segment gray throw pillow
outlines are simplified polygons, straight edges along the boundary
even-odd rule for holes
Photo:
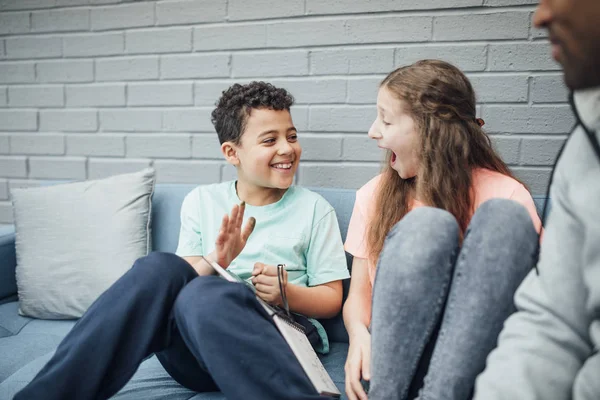
[[[149,168],[139,172],[114,176],[106,179],[54,185],[42,187],[12,190],[12,196],[16,235],[16,250],[17,262],[16,275],[19,299],[19,311],[21,315],[47,319],[67,319],[80,317],[95,300],[103,292],[126,272],[138,258],[148,254],[151,245],[150,240],[151,197],[154,189],[154,170]]]

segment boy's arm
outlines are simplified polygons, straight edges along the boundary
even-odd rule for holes
[[[287,283],[287,271],[283,270],[283,279],[282,284],[284,285],[290,311],[314,318],[330,318],[336,315],[341,309],[343,291],[342,284],[340,280],[325,283],[311,287],[306,287],[289,283]],[[271,304],[282,307],[283,303],[277,275],[277,267],[260,263],[256,263],[253,273],[253,283],[259,297]]]
[[[286,292],[290,309],[295,312],[314,318],[331,318],[340,312],[342,303],[343,291],[341,280],[349,278],[349,274],[339,228],[335,212],[329,203],[323,200],[315,206],[319,210],[315,215],[315,220],[312,225],[310,240],[305,253],[308,279],[308,287],[291,284],[286,284]],[[253,271],[255,287],[259,296],[270,303],[280,305],[281,301],[277,275],[277,268],[273,266],[267,266],[257,262]],[[284,282],[287,283],[287,273],[284,269]]]
[[[337,280],[312,287],[304,287],[292,284],[287,284],[286,291],[290,310],[313,318],[331,318],[338,314],[341,310],[343,290],[341,281]]]
[[[317,318],[330,318],[336,315],[341,311],[343,295],[342,280],[350,277],[340,231],[335,211],[331,205],[324,200],[316,206],[321,210],[316,215],[321,216],[314,220],[309,244],[306,254],[306,260],[308,279],[308,287],[300,287],[296,285],[288,285],[288,295],[290,306],[298,313]]]

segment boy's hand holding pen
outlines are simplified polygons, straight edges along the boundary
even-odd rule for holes
[[[284,293],[288,282],[288,274],[285,268],[280,268],[281,274],[281,279],[278,276],[278,266],[268,265],[259,262],[255,262],[252,274],[252,282],[256,290],[256,294],[263,300],[272,305],[279,306],[284,306],[282,296],[282,287]]]

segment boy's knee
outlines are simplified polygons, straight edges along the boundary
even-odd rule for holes
[[[132,268],[140,273],[140,279],[148,279],[160,282],[175,280],[180,280],[182,277],[186,279],[192,279],[196,273],[187,261],[172,253],[156,252],[152,252],[145,256],[137,259]]]
[[[202,276],[193,280],[181,290],[175,303],[175,313],[181,318],[186,318],[190,317],[205,324],[217,320],[226,313],[231,312],[236,304],[240,304],[246,296],[243,285],[231,283],[215,276]]]

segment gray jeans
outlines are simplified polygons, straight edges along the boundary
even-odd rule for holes
[[[478,208],[467,230],[463,243],[459,243],[458,226],[454,217],[446,211],[428,207],[417,208],[406,215],[389,233],[379,260],[373,294],[372,329],[372,377],[369,396],[370,400],[406,399],[417,394],[419,399],[467,400],[471,397],[476,376],[484,369],[486,357],[495,346],[505,319],[514,311],[513,296],[518,286],[534,265],[537,258],[538,237],[528,213],[522,205],[510,200],[495,199],[486,202]],[[421,383],[418,375],[425,376]]]

